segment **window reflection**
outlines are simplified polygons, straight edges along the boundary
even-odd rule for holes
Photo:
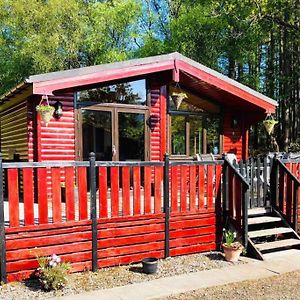
[[[135,81],[117,84],[81,91],[78,92],[77,97],[77,102],[86,102],[109,103],[133,104],[135,105],[146,105],[146,84],[144,79]]]

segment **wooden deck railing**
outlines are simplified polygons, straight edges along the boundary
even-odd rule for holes
[[[0,174],[7,172],[5,183],[8,189],[7,198],[3,191],[3,181],[0,177],[0,199],[1,279],[5,282],[7,277],[11,280],[28,275],[36,266],[36,251],[45,255],[56,253],[62,255],[63,259],[71,262],[74,270],[91,269],[95,271],[99,266],[108,266],[136,261],[150,255],[164,257],[215,250],[219,244],[222,231],[221,216],[221,177],[223,161],[171,161],[167,155],[164,161],[156,162],[107,162],[95,161],[95,157],[92,153],[89,161],[73,162],[15,162],[3,163],[0,158]],[[18,181],[21,173],[23,184]],[[19,264],[18,259],[22,257],[23,263]]]
[[[236,229],[241,235],[243,244],[247,249],[248,233],[248,217],[249,195],[249,190],[250,186],[245,178],[245,174],[241,174],[233,164],[225,157],[224,161],[223,170],[223,183],[224,187],[223,204],[223,213],[225,222],[226,224],[226,220],[230,221],[234,225]]]
[[[298,231],[298,199],[300,191],[300,182],[297,177],[298,163],[290,160],[283,160],[275,159],[274,164],[274,171],[273,171],[271,188],[273,196],[273,207],[277,209],[284,217],[288,221],[295,231]]]

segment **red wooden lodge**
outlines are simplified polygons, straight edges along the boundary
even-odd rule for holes
[[[0,134],[3,176],[0,198],[4,216],[0,216],[0,222],[6,228],[1,240],[5,245],[1,260],[5,262],[8,281],[27,277],[37,266],[36,255],[49,255],[55,253],[71,263],[74,271],[134,262],[148,256],[165,257],[214,250],[219,246],[222,226],[222,198],[221,194],[222,153],[234,153],[238,159],[247,159],[250,126],[263,119],[270,113],[274,113],[277,102],[233,80],[178,53],[164,55],[31,76],[0,99]],[[47,125],[36,111],[36,106],[41,103],[46,104],[47,100],[56,108],[53,117]],[[241,222],[241,204],[236,203],[236,221]],[[185,98],[180,104],[174,97],[176,93],[183,93]],[[93,157],[89,160],[90,151],[95,153],[95,162]],[[240,182],[239,195],[243,188]],[[165,153],[170,154],[165,161]]]

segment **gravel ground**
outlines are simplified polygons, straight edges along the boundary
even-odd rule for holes
[[[230,284],[211,288],[202,289],[190,292],[157,299],[158,300],[193,300],[197,299],[214,300],[228,299],[232,300],[239,299],[255,300],[260,299],[269,300],[290,299],[288,300],[300,299],[300,271],[287,273],[281,275],[277,275],[269,278]]]
[[[6,300],[43,299],[58,296],[69,295],[97,289],[105,289],[123,285],[147,281],[159,278],[204,270],[229,266],[233,264],[225,261],[222,254],[218,252],[212,252],[208,253],[188,255],[170,258],[164,260],[160,260],[157,274],[147,275],[142,272],[141,264],[133,264],[125,266],[106,268],[101,269],[95,273],[90,272],[76,273],[68,275],[68,283],[64,289],[56,292],[45,292],[41,291],[39,283],[35,280],[31,280],[24,282],[19,282],[11,283],[6,285],[0,286],[0,300]]]

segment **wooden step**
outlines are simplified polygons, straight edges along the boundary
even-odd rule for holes
[[[268,260],[277,259],[279,257],[281,257],[287,255],[293,255],[298,254],[300,253],[300,249],[287,249],[283,250],[274,252],[268,253],[263,254],[263,258],[264,260]]]
[[[261,215],[270,213],[272,211],[271,208],[267,207],[269,208],[256,208],[248,209],[248,216],[250,216]]]
[[[281,218],[280,217],[266,216],[259,216],[261,217],[257,217],[249,218],[248,221],[248,225],[260,224],[265,223],[276,222],[281,221]]]
[[[274,228],[261,230],[251,231],[248,234],[249,238],[254,238],[266,236],[281,234],[293,232],[293,229],[286,227],[277,227],[279,228]]]
[[[277,241],[260,244],[256,244],[255,247],[260,251],[273,250],[271,249],[285,248],[300,245],[300,240],[296,239],[285,239],[283,240],[279,240]]]

